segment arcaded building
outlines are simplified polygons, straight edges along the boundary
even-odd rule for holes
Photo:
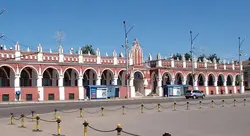
[[[42,45],[38,45],[36,52],[20,50],[20,45],[17,43],[13,49],[8,49],[4,47],[0,50],[0,101],[15,101],[17,92],[21,92],[19,100],[23,101],[30,100],[36,101],[53,100],[68,100],[70,99],[81,100],[86,98],[86,91],[85,87],[89,85],[120,85],[120,97],[126,97],[126,81],[129,80],[129,97],[147,96],[151,94],[162,96],[163,92],[162,86],[168,84],[189,84],[202,91],[207,95],[216,95],[225,94],[244,93],[243,81],[242,84],[239,79],[240,65],[233,62],[228,62],[218,63],[215,61],[212,62],[205,59],[194,61],[195,74],[194,84],[193,82],[191,72],[192,63],[184,58],[182,60],[166,59],[162,59],[161,55],[157,54],[155,59],[148,55],[148,60],[143,60],[143,51],[138,41],[134,40],[133,45],[129,54],[129,76],[126,76],[126,59],[122,53],[117,54],[114,50],[112,55],[101,56],[99,48],[96,51],[96,55],[87,54],[83,54],[81,50],[76,54],[71,51],[68,53],[64,53],[62,45],[58,47],[58,52],[49,52],[43,51]],[[239,85],[242,85],[241,90],[240,89]]]

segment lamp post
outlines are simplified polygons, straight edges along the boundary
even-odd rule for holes
[[[192,31],[190,31],[191,45],[191,52],[190,50],[191,55],[192,69],[192,75],[193,87],[192,85],[193,89],[195,89],[194,86],[195,78],[194,71],[194,67],[193,58],[194,60],[193,55],[193,47],[194,49],[193,44],[194,40],[196,39],[199,34],[199,32],[193,39]]]
[[[242,42],[239,36],[238,38],[239,42],[238,53],[239,51],[239,59],[240,73],[240,93],[243,93],[242,88],[242,80],[243,80],[242,76],[242,72],[241,67],[243,67],[241,61],[241,54],[242,56],[241,51],[241,46],[245,40],[244,38]]]
[[[130,27],[130,28],[127,32],[126,23],[124,20],[123,22],[125,34],[125,46],[122,47],[125,49],[126,64],[126,80],[127,78],[126,82],[126,86],[127,100],[129,97],[129,93],[130,95],[129,90],[129,81],[128,79],[129,75],[128,77],[129,73],[128,69],[129,67],[129,62],[128,64],[129,60],[129,53],[128,38],[128,33],[133,29],[134,25]]]
[[[0,13],[1,16],[6,10],[7,9],[3,9]]]

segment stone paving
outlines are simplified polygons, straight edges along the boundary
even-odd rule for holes
[[[120,123],[124,131],[143,136],[162,136],[163,132],[168,132],[172,134],[172,136],[249,136],[250,130],[249,128],[250,124],[250,102],[247,102],[245,107],[242,99],[237,99],[236,106],[233,106],[233,99],[229,100],[226,100],[225,107],[221,107],[221,100],[215,100],[214,108],[211,108],[211,101],[205,100],[203,102],[202,108],[199,110],[199,100],[190,102],[189,110],[186,110],[186,103],[182,102],[177,102],[177,111],[173,111],[173,104],[170,103],[162,104],[161,112],[157,112],[157,104],[145,104],[144,114],[140,112],[140,105],[129,105],[130,109],[125,109],[125,115],[122,115],[121,106],[117,107],[107,107],[108,110],[120,109],[116,111],[104,111],[104,116],[101,116],[101,112],[94,114],[89,114],[84,111],[84,118],[79,118],[79,111],[75,112],[77,110],[65,111],[67,112],[74,112],[72,113],[64,113],[60,112],[58,113],[62,121],[61,124],[61,135],[72,136],[83,136],[83,126],[82,124],[84,119],[88,120],[90,126],[102,130],[112,130],[116,128],[117,123]],[[25,128],[19,128],[20,124],[20,121],[15,121],[15,125],[9,125],[9,119],[0,119],[0,130],[3,136],[11,136],[15,135],[22,136],[50,136],[57,133],[57,124],[54,122],[41,122],[40,129],[41,127],[42,132],[31,132],[35,127],[35,122],[25,119]],[[116,131],[108,133],[95,131],[88,127],[88,136],[116,136]],[[49,120],[53,120],[53,113],[49,113],[40,115],[42,119]],[[99,108],[85,109],[91,112],[101,109]],[[122,132],[122,136],[128,135],[123,133]],[[137,106],[139,108],[132,109]]]

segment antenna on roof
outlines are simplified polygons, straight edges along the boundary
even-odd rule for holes
[[[63,42],[65,38],[63,37],[65,37],[65,33],[61,30],[59,31],[57,31],[56,34],[55,38],[58,44],[58,46],[61,46],[62,42],[62,40]]]

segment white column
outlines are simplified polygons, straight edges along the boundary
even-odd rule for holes
[[[214,83],[214,85],[216,88],[216,93],[218,96],[219,92],[219,89],[217,85],[217,78]]]
[[[235,84],[235,79],[234,77],[232,84],[234,91],[234,93],[237,93],[237,90]]]
[[[79,76],[78,83],[79,96],[79,100],[83,100],[84,98],[84,93],[83,80],[83,76]]]
[[[44,99],[44,90],[42,84],[42,77],[43,79],[42,75],[39,75],[37,80],[38,94],[38,99],[39,101],[43,101]]]
[[[208,80],[208,77],[205,77],[204,86],[205,86],[206,94],[207,95],[209,95]]]
[[[157,80],[157,90],[156,90],[158,95],[161,96],[163,96],[163,92],[162,83],[162,77],[158,77]]]
[[[171,83],[171,85],[174,85],[175,83],[175,78],[172,78]]]
[[[198,90],[198,76],[195,76],[194,83],[193,82],[194,86],[194,90]]]
[[[101,85],[101,76],[97,76],[96,85]]]
[[[65,100],[65,93],[63,83],[64,78],[62,74],[61,76],[60,74],[58,83],[59,89],[59,99],[61,100]]]
[[[187,81],[187,77],[184,76],[182,83],[184,85],[185,85]]]
[[[135,92],[134,81],[134,77],[131,77],[129,80],[130,94],[131,98],[135,97]]]
[[[20,84],[20,75],[15,75],[15,79],[14,84],[15,92],[14,96],[15,94],[15,101],[17,101],[16,93],[17,91],[21,91]],[[21,92],[19,99],[20,100],[21,100],[21,96],[22,94]]]
[[[223,85],[225,89],[225,94],[229,94],[228,93],[227,81],[226,79],[223,83]]]
[[[119,77],[115,76],[112,82],[112,85],[117,85],[118,78]]]
[[[241,88],[240,86],[240,92],[243,93],[245,92],[244,86],[244,82],[243,71],[241,75],[241,79],[240,82],[241,80],[240,84]],[[241,68],[242,70],[242,66],[241,64]]]

